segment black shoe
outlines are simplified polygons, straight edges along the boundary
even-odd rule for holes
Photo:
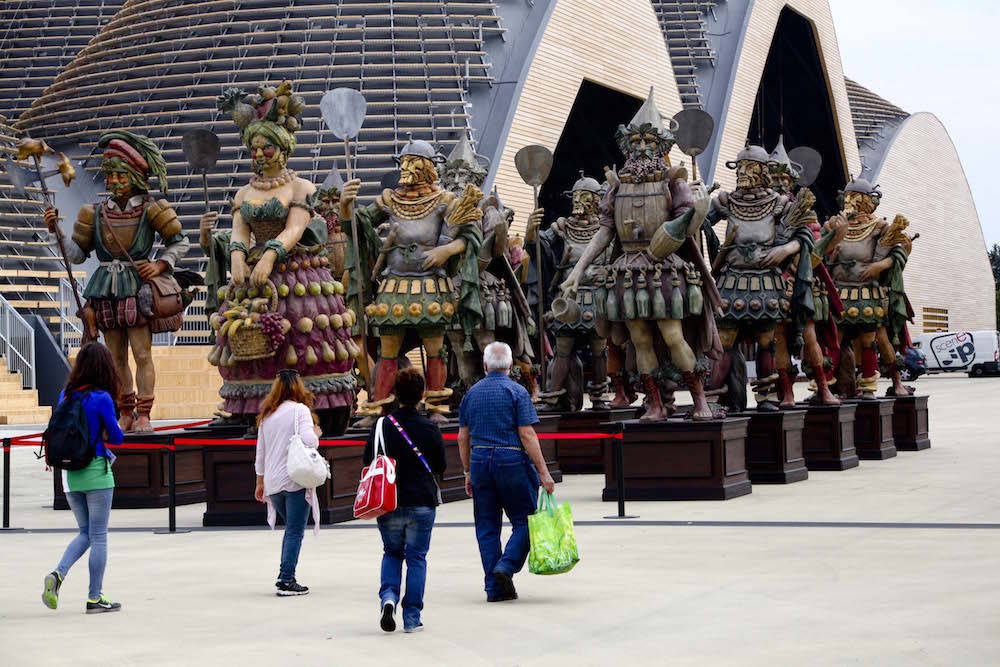
[[[43,602],[49,609],[57,610],[59,591],[61,587],[62,579],[58,572],[54,571],[44,577],[44,587],[42,597]]]
[[[382,606],[382,613],[380,621],[380,626],[383,631],[388,632],[393,632],[396,628],[396,623],[394,619],[394,614],[395,604],[390,601],[385,601]]]
[[[98,600],[94,601],[88,600],[86,606],[86,613],[89,614],[105,613],[110,612],[116,612],[121,610],[121,604],[116,602],[111,602],[103,593]]]
[[[493,575],[496,588],[499,592],[494,596],[488,597],[488,601],[493,602],[516,600],[518,596],[512,580],[512,577],[506,573],[501,571],[495,571]]]
[[[281,597],[306,595],[309,591],[308,587],[299,584],[294,579],[288,582],[277,581],[275,585],[276,587],[276,595]]]
[[[404,633],[414,633],[423,632],[424,626],[421,622],[416,625],[408,628],[404,627]]]

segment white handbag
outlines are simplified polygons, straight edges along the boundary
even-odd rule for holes
[[[306,447],[299,435],[297,414],[295,416],[295,432],[290,438],[286,465],[289,478],[298,485],[308,489],[319,487],[331,478],[329,463],[316,449]]]

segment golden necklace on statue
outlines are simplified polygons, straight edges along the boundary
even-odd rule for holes
[[[437,190],[426,196],[415,199],[408,199],[399,195],[394,190],[390,195],[392,211],[398,218],[409,220],[417,220],[426,217],[434,208],[440,204],[441,197],[445,194],[445,190]]]
[[[278,188],[291,182],[295,177],[295,173],[291,170],[286,168],[277,176],[270,178],[266,178],[255,175],[251,176],[250,185],[259,190],[269,190]]]
[[[878,218],[872,217],[864,217],[858,216],[849,223],[845,236],[845,240],[855,242],[864,240],[870,236],[878,223]]]

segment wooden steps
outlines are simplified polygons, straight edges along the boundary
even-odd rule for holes
[[[23,389],[20,374],[16,373],[10,373],[4,359],[0,357],[0,425],[29,424],[43,424],[48,422],[52,410],[46,406],[39,406],[37,391]]]

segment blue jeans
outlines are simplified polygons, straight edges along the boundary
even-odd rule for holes
[[[293,492],[283,491],[271,495],[270,499],[275,508],[278,515],[284,520],[285,524],[278,581],[287,582],[295,581],[295,573],[305,529],[310,512],[306,497],[306,489]]]
[[[56,569],[60,576],[65,578],[73,565],[90,548],[88,600],[98,600],[102,593],[102,587],[107,558],[107,533],[114,488],[82,492],[66,492],[68,503],[73,512],[80,531],[67,547]]]
[[[419,626],[426,580],[426,556],[429,549],[431,534],[437,510],[430,506],[400,507],[393,512],[380,516],[377,520],[384,547],[384,552],[381,567],[381,585],[379,595],[382,604],[390,600],[395,604],[399,604],[403,563],[405,559],[407,569],[405,594],[401,604],[404,629]]]
[[[522,450],[474,447],[471,453],[471,482],[473,491],[475,527],[485,578],[485,589],[489,599],[501,593],[495,586],[493,576],[496,571],[511,576],[522,569],[530,548],[527,517],[536,510],[539,484],[538,472]],[[503,511],[513,526],[513,532],[502,553],[500,539]]]

